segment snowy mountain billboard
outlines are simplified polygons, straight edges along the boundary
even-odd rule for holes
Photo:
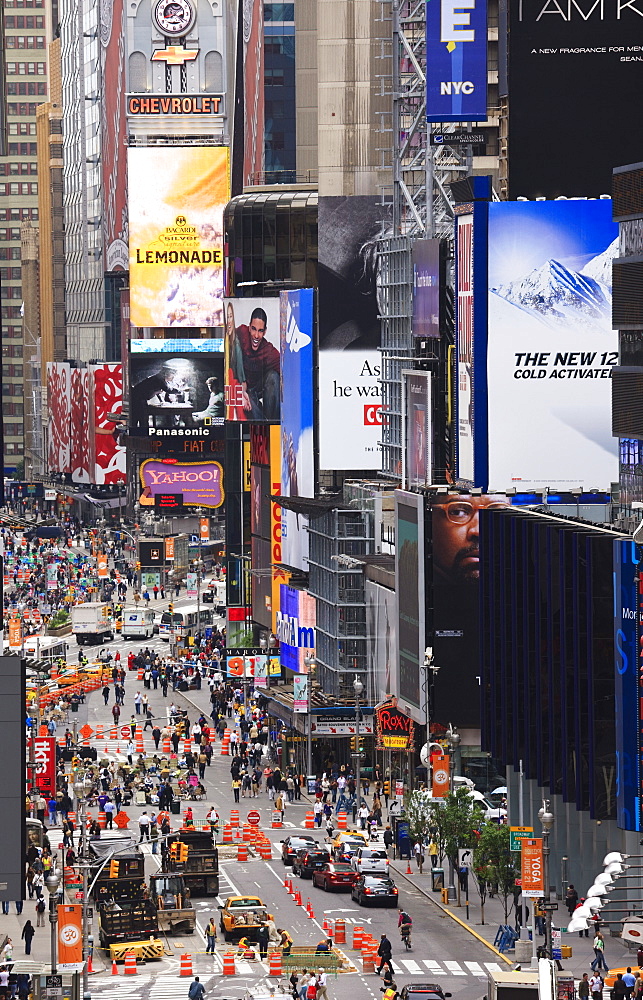
[[[486,410],[488,432],[474,439],[474,486],[501,491],[513,487],[572,489],[578,487],[606,489],[618,478],[617,441],[611,435],[611,373],[618,360],[617,334],[611,326],[611,264],[618,251],[618,230],[612,219],[610,199],[537,202],[498,202],[490,204],[488,226],[487,331],[476,330],[476,337],[486,336],[486,367],[477,364],[472,407]],[[479,282],[475,294],[482,294]]]

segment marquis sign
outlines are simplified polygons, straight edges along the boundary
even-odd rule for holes
[[[410,751],[414,749],[414,722],[397,708],[397,699],[391,698],[377,706],[375,710],[376,720],[377,744],[378,748],[391,749]]]
[[[169,459],[148,459],[140,465],[140,478],[143,489],[139,502],[145,506],[155,506],[157,496],[181,492],[184,506],[200,506],[214,508],[220,507],[224,500],[223,471],[221,464],[217,462],[184,463]]]
[[[176,95],[152,95],[131,94],[127,96],[127,116],[132,117],[163,116],[182,117],[186,116],[219,115],[223,114],[223,98],[222,94]]]

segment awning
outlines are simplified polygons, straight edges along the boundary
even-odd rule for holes
[[[271,500],[280,506],[298,514],[301,514],[313,519],[320,517],[334,509],[345,507],[346,503],[342,494],[332,494],[327,496],[307,498],[301,497],[271,496]]]

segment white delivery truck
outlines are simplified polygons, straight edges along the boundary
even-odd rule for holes
[[[115,628],[111,616],[109,606],[101,603],[82,603],[72,607],[71,611],[72,619],[72,632],[76,637],[78,644],[95,644],[114,640]]]
[[[123,639],[132,638],[151,638],[154,633],[154,622],[155,612],[150,608],[144,608],[138,609],[135,608],[131,609],[125,609],[122,614],[122,620],[121,635]]]

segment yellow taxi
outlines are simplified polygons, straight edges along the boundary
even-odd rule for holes
[[[366,832],[355,830],[350,831],[342,831],[337,834],[331,844],[331,853],[334,860],[342,862],[350,863],[351,858],[358,848],[369,844]]]
[[[259,928],[268,921],[274,919],[273,915],[267,912],[267,908],[259,896],[232,896],[227,898],[225,904],[219,907],[221,912],[220,921],[220,927],[226,941],[234,941],[244,937],[256,942]]]

